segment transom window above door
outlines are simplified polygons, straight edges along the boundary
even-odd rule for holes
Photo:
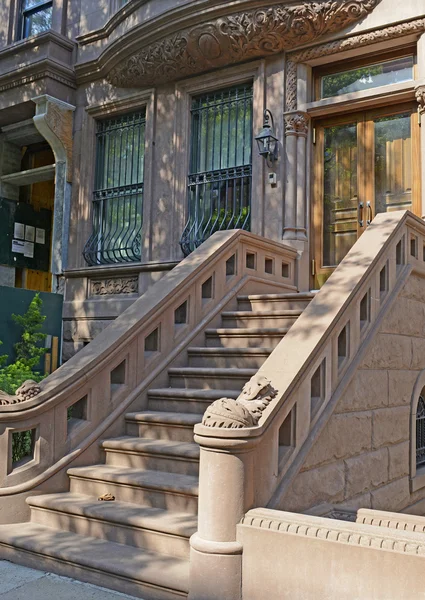
[[[377,213],[406,209],[419,213],[419,147],[417,117],[414,105],[404,105],[327,119],[316,123],[316,139],[314,169],[314,194],[312,210],[314,237],[314,264],[315,286],[320,286],[344,257]]]
[[[252,82],[232,88],[212,92],[192,98],[191,110],[191,149],[188,182],[188,217],[180,242],[185,257],[216,231],[232,229],[250,229],[251,205],[252,155],[252,111],[253,91]]]

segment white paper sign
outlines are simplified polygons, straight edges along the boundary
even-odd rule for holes
[[[13,239],[12,242],[12,252],[22,254],[24,254],[24,251],[25,243],[26,242]]]
[[[45,230],[40,228],[36,228],[35,241],[40,244],[45,244]]]
[[[25,242],[24,245],[24,256],[26,257],[33,258],[34,256],[34,243],[30,242]]]
[[[29,242],[34,242],[35,236],[35,228],[34,226],[26,225],[25,228],[25,240]]]
[[[14,224],[14,238],[19,239],[24,239],[24,232],[25,228],[24,224],[16,222]]]

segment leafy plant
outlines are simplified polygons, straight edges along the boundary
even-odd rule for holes
[[[41,314],[42,305],[42,301],[37,293],[32,300],[25,315],[12,315],[13,320],[23,329],[21,337],[21,341],[14,345],[16,356],[16,360],[32,369],[38,364],[40,359],[46,352],[45,348],[39,346],[40,342],[45,342],[46,334],[41,332],[42,326],[47,316]]]

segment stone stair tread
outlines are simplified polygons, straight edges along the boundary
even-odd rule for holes
[[[221,313],[222,318],[230,318],[245,317],[249,318],[274,317],[297,317],[301,315],[303,311],[294,309],[285,309],[283,310],[275,310],[249,311],[245,310],[235,311],[226,311]]]
[[[24,550],[33,554],[49,557],[85,568],[121,578],[140,582],[144,582],[167,589],[187,592],[189,579],[189,561],[171,556],[159,554],[151,551],[104,540],[100,538],[93,538],[29,522],[9,525],[0,525],[0,544]]]
[[[173,398],[194,399],[194,398],[212,402],[217,399],[224,397],[236,399],[241,392],[236,390],[216,389],[201,389],[177,388],[169,387],[167,388],[150,389],[148,392],[149,397]],[[197,415],[199,419],[199,415]]]
[[[270,347],[242,347],[238,348],[228,347],[188,347],[188,354],[200,354],[223,355],[249,355],[255,355],[259,354],[264,355],[269,355],[274,349]]]
[[[119,467],[102,464],[83,467],[76,467],[68,469],[67,473],[71,477],[89,479],[156,490],[180,493],[196,496],[198,495],[198,477],[191,475],[150,470],[127,467]]]
[[[106,449],[138,452],[143,453],[162,455],[173,457],[181,457],[199,459],[200,451],[199,447],[196,443],[173,441],[158,439],[127,436],[122,436],[102,441],[102,447]]]
[[[254,376],[259,369],[235,368],[237,367],[229,368],[203,367],[177,367],[168,369],[168,373],[171,375],[190,375],[197,376],[202,375],[214,377],[215,376],[236,376],[240,377],[244,376],[249,377]]]
[[[127,526],[163,532],[184,537],[189,537],[197,530],[197,517],[192,514],[175,512],[164,509],[117,501],[109,502],[98,501],[91,496],[69,493],[57,493],[28,497],[27,502],[29,506],[89,518]]]
[[[161,411],[150,411],[146,410],[132,413],[126,413],[126,420],[148,423],[174,425],[193,426],[201,422],[201,417],[199,414],[187,413],[180,413]]]

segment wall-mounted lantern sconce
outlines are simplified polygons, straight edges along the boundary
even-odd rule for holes
[[[255,138],[258,145],[259,154],[264,157],[269,167],[273,165],[271,164],[277,160],[278,140],[274,133],[274,123],[272,114],[269,109],[264,109],[264,115],[263,128],[259,134]]]

